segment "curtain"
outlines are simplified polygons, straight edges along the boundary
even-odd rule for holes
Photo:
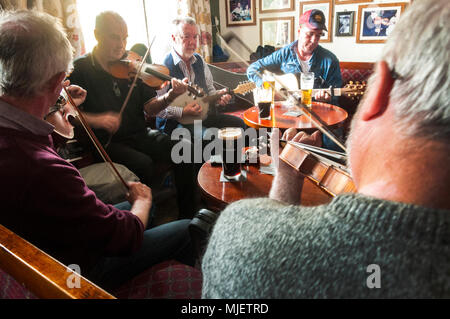
[[[33,9],[45,12],[60,19],[65,27],[68,37],[74,49],[74,56],[75,58],[85,53],[85,49],[83,37],[79,22],[77,9],[76,0],[0,0],[1,7],[6,10],[11,9]]]
[[[210,0],[177,0],[178,4],[177,5],[178,15],[184,15],[189,16],[195,19],[199,27],[200,31],[200,39],[199,47],[196,52],[203,56],[206,62],[211,63],[212,61],[212,28],[211,15]]]

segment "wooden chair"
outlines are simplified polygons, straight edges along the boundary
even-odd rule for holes
[[[0,298],[15,299],[114,299],[117,297],[123,299],[197,299],[201,298],[202,280],[202,275],[199,269],[186,265],[174,260],[167,260],[149,268],[110,293],[97,286],[85,278],[77,274],[61,263],[38,248],[0,224]],[[79,280],[79,288],[70,288],[68,282],[74,282]]]
[[[64,299],[115,299],[115,297],[102,289],[83,277],[73,272],[64,265],[38,248],[6,228],[0,224],[0,268],[11,276],[33,294],[39,298]],[[80,284],[80,288],[69,288],[68,282],[69,276],[76,276]]]

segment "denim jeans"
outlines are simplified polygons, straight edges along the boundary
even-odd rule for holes
[[[99,262],[94,267],[86,277],[104,289],[109,290],[119,287],[122,284],[138,275],[150,267],[166,260],[175,259],[185,264],[193,266],[195,262],[194,254],[188,229],[189,219],[175,221],[145,230],[143,241],[141,248],[130,256],[116,257],[105,257]],[[127,202],[114,205],[120,209],[130,209],[131,205]]]

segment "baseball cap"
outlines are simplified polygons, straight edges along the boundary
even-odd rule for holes
[[[325,17],[322,11],[317,9],[313,9],[305,12],[301,15],[299,19],[299,23],[300,25],[304,24],[305,25],[311,29],[321,29],[327,31],[328,31],[325,24]]]

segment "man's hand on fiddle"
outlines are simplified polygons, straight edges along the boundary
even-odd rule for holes
[[[87,95],[87,91],[81,87],[77,85],[70,85],[70,80],[65,80],[67,81],[64,81],[63,85],[67,90],[71,96],[73,100],[76,105],[77,106],[81,105],[85,100]]]
[[[283,133],[282,140],[288,141],[292,141],[315,146],[320,147],[322,146],[322,137],[321,132],[317,130],[317,131],[310,135],[302,131],[298,132],[299,131],[295,128],[289,128]]]
[[[276,172],[269,195],[269,198],[291,204],[300,204],[300,194],[303,184],[303,175],[283,161],[279,159],[278,153],[279,147],[279,128],[274,128],[270,138],[272,157],[276,165]],[[321,134],[319,130],[310,135],[302,131],[297,133],[297,129],[287,129],[281,138],[287,141],[291,141],[319,146],[321,142]]]
[[[197,116],[201,115],[202,111],[202,107],[195,101],[193,101],[185,106],[183,109],[183,116]]]

